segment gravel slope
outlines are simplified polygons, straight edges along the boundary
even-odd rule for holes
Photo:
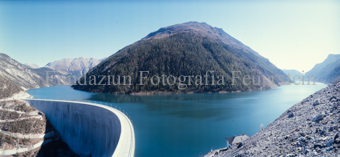
[[[289,109],[273,122],[267,126],[264,130],[262,130],[247,140],[243,142],[241,147],[231,150],[222,152],[214,156],[336,156],[339,154],[340,144],[340,83],[336,84],[333,84],[311,95]]]

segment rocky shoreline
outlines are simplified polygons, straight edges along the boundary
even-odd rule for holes
[[[286,111],[278,118],[264,129],[246,140],[239,146],[230,150],[222,151],[213,155],[218,157],[227,156],[308,156],[336,156],[339,154],[340,146],[340,83],[332,84],[325,88],[320,90],[306,98]]]

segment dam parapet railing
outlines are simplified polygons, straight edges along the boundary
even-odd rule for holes
[[[124,111],[125,110],[120,107],[116,105],[118,104],[106,102],[100,101],[91,100],[81,99],[64,98],[60,98],[46,97],[35,98],[31,97],[33,98],[27,98],[23,100],[49,100],[64,101],[79,102],[95,104],[101,105],[108,106],[117,110],[118,110],[127,116],[132,123],[133,123],[133,121],[130,116],[128,112]],[[13,99],[8,99],[11,100]]]
[[[71,150],[78,154],[86,156],[102,156],[133,157],[135,149],[135,138],[134,129],[130,119],[122,110],[113,104],[94,101],[86,101],[82,100],[76,101],[72,100],[40,99],[25,99],[24,101],[28,102],[32,106],[44,113],[54,127],[60,134],[64,142],[67,143]]]

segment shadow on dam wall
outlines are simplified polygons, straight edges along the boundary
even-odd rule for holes
[[[85,156],[134,156],[135,140],[133,127],[130,120],[121,112],[113,108],[107,106],[82,102],[63,101],[55,100],[40,100],[33,99],[24,101],[28,102],[33,107],[43,112],[57,131],[58,131],[61,136],[63,141],[68,144],[71,150],[80,155]]]

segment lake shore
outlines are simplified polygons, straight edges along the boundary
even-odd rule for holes
[[[255,134],[255,135],[244,141],[240,147],[218,153],[214,156],[272,156],[270,155],[278,156],[282,155],[289,156],[300,156],[298,155],[306,156],[335,156],[340,148],[340,136],[339,132],[340,128],[340,83],[337,83],[320,90],[291,107],[273,122],[264,129]]]

